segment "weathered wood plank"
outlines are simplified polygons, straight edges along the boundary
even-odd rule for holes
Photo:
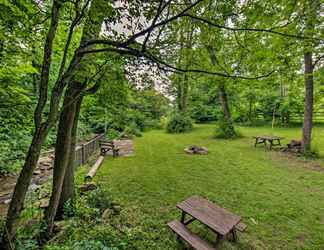
[[[216,232],[222,235],[226,235],[233,230],[234,226],[241,221],[241,217],[233,214],[228,211],[205,199],[197,196],[193,196],[178,204],[177,207],[178,208],[195,218]]]
[[[235,224],[235,229],[241,232],[244,232],[246,230],[247,226],[247,225],[242,222],[238,223],[236,226]]]
[[[209,243],[203,240],[197,235],[188,230],[182,223],[176,220],[174,220],[170,222],[169,221],[168,225],[172,231],[176,233],[178,235],[192,247],[197,250],[216,250],[216,248],[212,247]]]

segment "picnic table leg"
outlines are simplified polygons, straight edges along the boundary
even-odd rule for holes
[[[223,235],[222,235],[218,233],[216,233],[216,239],[215,246],[217,247],[221,242],[224,238]]]
[[[182,224],[185,224],[185,220],[186,212],[182,211],[181,218],[181,220],[180,220]],[[181,241],[181,238],[178,234],[177,237],[177,241]]]
[[[181,223],[183,223],[184,225],[185,220],[186,212],[182,211],[181,219]]]
[[[265,139],[262,140],[264,141],[260,142],[264,144],[264,148],[267,149],[267,144]]]
[[[272,150],[273,142],[273,140],[269,140],[270,144],[270,145],[269,149]]]
[[[255,148],[257,146],[258,142],[258,138],[255,138]]]
[[[231,233],[232,233],[233,242],[237,242],[237,236],[236,231],[234,228]]]

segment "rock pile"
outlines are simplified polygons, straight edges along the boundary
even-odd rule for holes
[[[297,140],[291,140],[290,143],[287,144],[287,147],[283,148],[282,151],[285,152],[296,153],[300,153],[301,151],[302,144],[301,141]]]

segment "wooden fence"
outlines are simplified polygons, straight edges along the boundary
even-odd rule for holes
[[[289,122],[292,123],[302,123],[303,121],[303,113],[290,113],[289,116]],[[316,123],[324,123],[324,112],[313,112],[313,122]],[[272,117],[269,115],[270,116],[264,116],[264,114],[260,112],[259,111],[256,115],[256,119],[259,120],[263,120],[267,117],[269,121]],[[276,120],[279,121],[280,121],[281,117],[278,115],[276,115]]]
[[[74,160],[75,167],[77,167],[85,164],[89,159],[92,154],[98,150],[100,146],[99,143],[104,137],[104,134],[101,134],[99,135],[87,142],[83,144],[81,144],[76,147],[75,154],[75,162]]]

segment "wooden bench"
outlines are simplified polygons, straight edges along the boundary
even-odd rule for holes
[[[270,145],[269,149],[271,150],[273,146],[281,146],[281,140],[285,138],[282,137],[274,136],[263,135],[259,136],[255,136],[255,142],[254,146],[256,147],[259,144],[264,144],[265,149],[267,147],[267,143],[268,141]]]
[[[99,143],[100,147],[100,151],[102,156],[106,155],[107,152],[112,151],[113,153],[113,157],[115,157],[119,155],[119,148],[118,148],[115,146],[113,141],[100,141]]]
[[[168,225],[171,229],[174,232],[178,235],[178,239],[181,238],[185,241],[192,247],[197,250],[214,249],[220,242],[224,240],[231,234],[234,242],[237,238],[236,231],[240,231],[242,232],[246,229],[246,225],[241,222],[241,217],[235,215],[213,203],[201,197],[193,196],[176,205],[182,212],[181,221],[174,220],[168,223]],[[216,238],[215,247],[211,246],[210,244],[203,240],[197,235],[191,232],[186,226],[196,220],[199,221],[216,233]],[[192,217],[186,220],[186,215],[190,215]]]
[[[180,236],[180,237],[192,247],[197,250],[216,250],[216,248],[212,247],[210,244],[203,240],[198,236],[186,228],[186,226],[179,221],[177,220],[173,220],[167,224],[173,232]]]

